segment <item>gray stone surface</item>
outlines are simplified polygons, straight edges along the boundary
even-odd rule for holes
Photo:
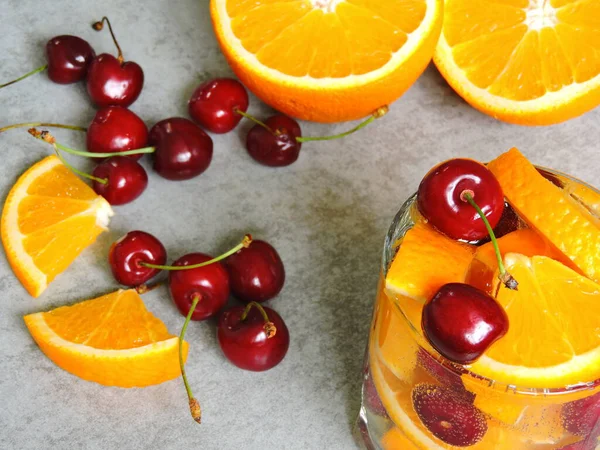
[[[526,128],[500,123],[472,109],[453,93],[432,66],[391,110],[388,116],[355,136],[332,142],[305,144],[299,160],[288,168],[272,169],[255,164],[244,151],[244,136],[250,126],[247,122],[228,135],[214,136],[215,154],[208,172],[187,182],[170,182],[151,173],[148,191],[132,204],[116,208],[110,231],[101,236],[38,300],[30,297],[15,278],[4,257],[0,258],[0,286],[4,310],[0,316],[0,449],[84,448],[97,449],[201,448],[206,449],[353,449],[351,426],[358,409],[361,366],[378,274],[383,237],[394,213],[430,167],[441,160],[460,155],[487,161],[511,146],[519,146],[535,163],[556,168],[597,184],[600,114],[598,110],[565,124],[544,128]],[[184,390],[180,379],[145,389],[108,388],[79,379],[58,368],[41,353],[24,326],[22,315],[90,298],[116,288],[105,259],[113,240],[132,229],[143,229],[159,236],[173,259],[191,250],[219,254],[248,232],[274,244],[286,264],[287,280],[281,295],[270,303],[287,321],[291,335],[291,347],[284,362],[269,372],[256,374],[236,369],[222,356],[215,338],[215,322],[193,323],[187,335],[191,348],[188,375],[204,409],[204,423],[199,427],[189,417]],[[145,70],[146,84],[139,100],[131,107],[150,125],[171,115],[186,115],[186,100],[200,80],[231,73],[212,35],[207,0],[127,2],[3,0],[0,9],[0,80],[4,81],[44,63],[44,41],[57,34],[76,34],[88,40],[98,52],[114,52],[109,34],[93,32],[88,24],[106,14],[111,18],[127,58],[138,62]],[[48,120],[87,125],[95,113],[82,85],[60,86],[50,83],[45,75],[38,75],[0,92],[0,125],[25,121]],[[19,130],[0,135],[0,198],[4,199],[17,177],[33,163],[49,153],[49,148]],[[144,296],[146,305],[175,333],[183,322],[163,287]],[[348,128],[348,124],[328,125],[301,123],[306,135],[332,134]],[[56,131],[61,141],[83,148],[85,141],[81,133]],[[272,111],[252,97],[250,111],[263,118]],[[85,169],[86,161],[72,160]]]

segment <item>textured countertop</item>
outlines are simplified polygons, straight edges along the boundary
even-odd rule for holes
[[[394,214],[430,166],[455,155],[487,160],[516,145],[537,164],[553,167],[598,185],[600,109],[564,124],[545,128],[527,128],[500,123],[474,110],[455,95],[432,66],[393,107],[388,116],[355,135],[342,140],[304,144],[299,160],[289,167],[274,169],[255,164],[244,150],[244,137],[251,124],[245,122],[230,134],[214,136],[215,152],[210,168],[198,178],[184,182],[170,182],[150,172],[150,184],[143,196],[130,205],[117,207],[110,229],[37,299],[31,298],[14,276],[5,258],[0,258],[0,285],[3,309],[0,318],[0,449],[84,448],[99,449],[355,449],[351,428],[358,410],[362,360],[377,281],[383,237]],[[43,355],[26,330],[21,316],[97,296],[117,288],[108,270],[106,254],[111,242],[133,228],[151,232],[163,241],[172,259],[194,250],[215,254],[226,250],[248,232],[275,245],[285,264],[288,277],[282,293],[269,304],[285,318],[291,333],[290,352],[280,365],[264,374],[238,370],[223,357],[215,339],[215,322],[192,323],[186,338],[192,344],[187,369],[192,386],[203,407],[203,425],[197,426],[190,417],[181,379],[144,389],[108,388],[76,378],[57,367]],[[54,1],[4,0],[0,13],[0,81],[7,81],[44,63],[44,43],[55,34],[75,34],[87,39],[98,52],[115,52],[108,33],[94,33],[89,24],[108,14],[127,58],[141,64],[147,78],[141,97],[131,106],[150,126],[164,117],[187,114],[186,102],[195,86],[207,78],[231,74],[212,34],[207,0],[90,1]],[[43,74],[0,91],[0,126],[27,121],[56,121],[87,126],[95,112],[82,84],[63,86],[53,84]],[[49,154],[49,147],[31,138],[23,129],[0,134],[0,197],[4,200],[15,179],[34,162]],[[163,287],[143,296],[147,306],[176,334],[183,322]],[[349,124],[325,125],[302,123],[304,135],[332,134],[349,128]],[[84,148],[85,140],[81,133],[56,131],[60,141]],[[253,97],[249,111],[264,118],[272,111]]]

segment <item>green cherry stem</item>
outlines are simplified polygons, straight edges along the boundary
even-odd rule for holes
[[[0,133],[13,129],[18,128],[25,127],[29,128],[36,127],[51,127],[67,129],[71,130],[87,132],[87,128],[78,126],[59,124],[55,123],[35,122],[28,123],[23,123],[15,124],[7,126],[0,128]]]
[[[312,137],[306,136],[300,137],[296,137],[296,141],[301,143],[313,141],[321,141],[332,140],[342,138],[354,133],[365,127],[375,120],[380,118],[387,114],[389,110],[389,106],[383,106],[374,111],[370,117],[365,120],[350,130],[335,135],[327,136],[318,136]],[[236,108],[234,111],[235,112],[250,120],[266,129],[275,135],[281,134],[280,130],[273,130],[263,122],[251,115]]]
[[[80,176],[91,180],[96,181],[102,184],[108,184],[108,179],[96,177],[92,175],[75,168],[71,164],[67,162],[61,154],[59,150],[55,147],[54,149],[57,156],[66,167],[76,174]]]
[[[8,86],[18,82],[30,76],[40,72],[47,69],[48,65],[46,64],[33,70],[25,74],[18,78],[8,82],[0,85],[0,89],[1,89]]]
[[[111,24],[108,18],[105,15],[101,20],[96,22],[92,24],[92,28],[97,31],[102,31],[104,22],[108,25],[109,31],[116,47],[118,52],[117,58],[120,64],[124,64],[124,58],[123,53],[113,31]]]
[[[240,243],[225,253],[217,257],[202,263],[184,266],[178,266],[158,265],[145,262],[139,262],[138,265],[154,269],[172,271],[193,269],[203,267],[214,263],[226,258],[231,255],[243,248],[247,248],[250,244],[252,242],[252,238],[250,234],[246,234]]]
[[[198,400],[194,397],[186,376],[185,367],[183,356],[183,343],[185,334],[193,313],[198,303],[202,298],[200,294],[195,294],[192,299],[192,304],[186,318],[179,337],[179,362],[183,381],[188,396],[190,412],[194,420],[199,424],[201,423],[201,408]]]
[[[474,195],[473,191],[465,190],[460,195],[461,200],[468,202],[477,212],[483,221],[492,242],[497,260],[499,271],[499,275],[498,277],[503,284],[509,289],[514,290],[518,290],[518,282],[506,269],[503,263],[501,253],[497,241],[497,239],[487,218],[479,206],[478,206],[473,197]]]
[[[276,327],[273,322],[271,322],[265,310],[259,303],[253,301],[248,303],[243,312],[240,318],[240,321],[245,321],[248,315],[251,308],[253,307],[257,308],[263,317],[264,321],[265,321],[264,325],[264,329],[267,337],[267,339],[274,337],[277,331]]]
[[[68,147],[56,142],[54,137],[48,130],[39,131],[35,128],[30,128],[28,131],[31,135],[53,146],[54,148],[74,155],[92,158],[105,158],[115,156],[124,156],[141,154],[152,153],[155,151],[155,147],[149,147],[119,152],[99,153],[95,153],[77,150]]]

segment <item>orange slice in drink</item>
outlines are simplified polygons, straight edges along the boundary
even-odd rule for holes
[[[424,70],[431,59],[441,29],[443,0],[210,0],[212,21],[217,39],[225,56],[235,73],[248,88],[266,103],[283,113],[302,119],[323,122],[336,122],[361,118],[369,115],[378,108],[390,104],[406,91]]]
[[[540,125],[557,123],[582,114],[600,104],[600,14],[600,3],[596,0],[512,0],[500,1],[472,0],[445,0],[443,28],[433,60],[443,76],[459,95],[477,109],[496,118],[517,124]]]
[[[178,338],[168,333],[164,324],[146,309],[140,297],[135,290],[120,290],[107,295],[70,306],[60,307],[49,312],[26,315],[24,320],[32,336],[46,356],[61,368],[83,379],[110,386],[129,387],[142,387],[157,384],[175,378],[181,374],[178,357]],[[183,350],[184,358],[187,357],[188,344],[184,342]]]
[[[544,256],[529,257],[510,252],[505,258],[505,267],[519,281],[519,290],[515,291],[500,287],[496,300],[504,307],[509,319],[509,329],[506,335],[493,344],[471,367],[472,371],[502,384],[533,388],[561,388],[600,379],[600,333],[597,328],[600,315],[600,285],[556,261]]]
[[[108,222],[113,213],[109,203],[75,175],[54,155],[46,158],[34,165],[20,177],[9,193],[3,209],[1,221],[1,232],[2,242],[9,262],[14,272],[24,286],[32,296],[38,297],[55,277],[66,269],[85,248],[94,242],[97,236],[107,229]]]
[[[577,269],[596,282],[600,282],[600,220],[567,192],[562,190],[543,177],[535,168],[517,149],[513,148],[489,163],[488,167],[498,180],[508,201],[524,221],[548,240],[572,262],[571,267]]]

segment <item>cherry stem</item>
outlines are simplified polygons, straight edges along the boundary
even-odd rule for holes
[[[119,63],[123,64],[124,58],[122,51],[117,40],[115,36],[110,22],[108,18],[105,15],[101,20],[91,25],[97,31],[101,31],[103,28],[103,22],[107,23],[111,36],[116,47],[118,51],[117,60],[118,58]]]
[[[55,147],[54,149],[56,154],[62,163],[69,169],[73,172],[80,176],[100,183],[105,185],[108,183],[108,179],[96,177],[92,175],[85,172],[79,170],[74,167],[64,159],[59,150]]]
[[[268,339],[274,337],[276,333],[277,329],[273,322],[271,322],[265,310],[259,303],[253,301],[248,303],[241,316],[239,321],[245,321],[248,315],[251,308],[253,307],[257,308],[263,317],[265,322],[264,326],[264,330],[266,333]]]
[[[194,420],[199,424],[201,423],[201,410],[199,402],[194,396],[188,382],[185,370],[183,356],[183,343],[185,334],[193,313],[198,303],[202,298],[200,294],[195,294],[192,298],[192,303],[189,311],[187,315],[179,337],[179,362],[184,385],[188,396],[190,412]]]
[[[155,147],[146,147],[138,149],[118,152],[101,153],[81,151],[73,149],[56,142],[55,138],[49,131],[45,130],[39,131],[35,128],[30,128],[28,131],[31,135],[53,146],[58,149],[74,155],[92,158],[105,158],[115,156],[124,156],[141,154],[152,153],[155,151]]]
[[[386,115],[389,110],[389,106],[382,106],[372,113],[370,117],[355,127],[345,132],[329,136],[305,137],[295,137],[296,141],[302,143],[312,141],[321,141],[332,140],[342,138],[354,133],[365,127],[375,120]],[[250,120],[266,129],[275,135],[281,134],[281,131],[272,129],[267,125],[253,116],[236,108],[233,111]]]
[[[184,266],[178,266],[158,265],[150,263],[145,262],[141,262],[137,263],[141,266],[161,270],[170,270],[172,271],[193,269],[203,267],[214,263],[226,258],[231,255],[243,248],[247,248],[250,244],[252,242],[252,238],[250,234],[246,234],[243,238],[240,244],[237,245],[225,253],[217,257],[202,263]]]
[[[28,77],[44,70],[47,69],[48,65],[46,64],[33,70],[25,74],[18,78],[8,82],[0,85],[0,89],[1,89],[8,86],[18,82]]]
[[[481,209],[473,199],[473,191],[465,190],[460,194],[460,198],[464,201],[468,202],[477,212],[483,221],[492,242],[497,260],[499,269],[499,275],[498,277],[503,284],[509,289],[514,290],[518,290],[518,281],[512,277],[505,268],[497,241],[497,239],[487,218]]]
[[[7,126],[0,128],[0,133],[13,129],[17,128],[26,127],[30,128],[35,127],[51,127],[67,129],[71,130],[87,132],[87,128],[78,126],[61,124],[54,123],[36,122],[32,122],[28,123],[23,123],[15,124]]]

